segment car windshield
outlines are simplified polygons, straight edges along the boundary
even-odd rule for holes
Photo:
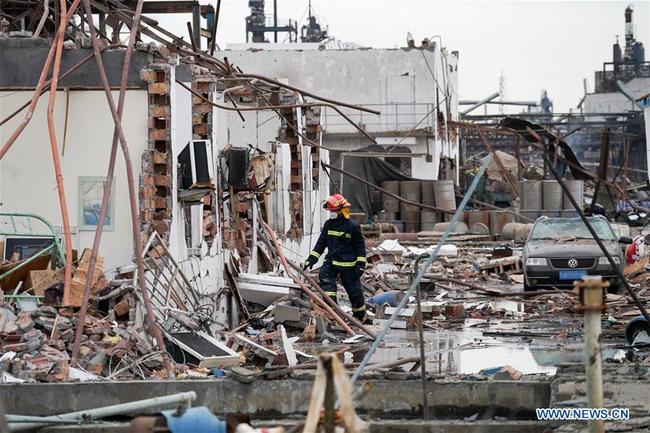
[[[530,237],[531,240],[555,239],[593,239],[587,227],[580,218],[565,219],[559,218],[549,218],[538,221],[535,225]],[[596,218],[588,218],[596,233],[601,240],[615,240],[616,238],[610,226],[604,219]]]

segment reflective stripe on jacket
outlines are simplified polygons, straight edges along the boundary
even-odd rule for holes
[[[337,218],[326,221],[316,244],[310,254],[318,259],[326,248],[328,252],[326,259],[334,265],[340,267],[354,267],[359,263],[366,264],[366,257],[365,242],[359,224],[340,215]]]

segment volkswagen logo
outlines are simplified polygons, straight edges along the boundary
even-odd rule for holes
[[[576,268],[578,265],[578,261],[575,259],[569,259],[567,263],[570,268]]]

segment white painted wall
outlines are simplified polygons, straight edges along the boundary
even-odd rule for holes
[[[612,113],[638,110],[637,106],[620,92],[613,92],[609,93],[594,93],[586,95],[584,105],[584,111],[588,113]],[[650,78],[636,78],[625,84],[636,98],[639,98],[646,94],[650,86]]]
[[[271,208],[274,214],[272,218],[276,221],[275,228],[283,249],[283,253],[287,259],[300,263],[304,261],[317,240],[328,213],[322,207],[322,203],[329,194],[329,182],[321,169],[319,189],[314,189],[310,175],[303,175],[303,184],[305,188],[303,192],[303,238],[296,242],[285,237],[290,227],[291,217],[289,211],[290,155],[289,144],[283,143],[278,146],[277,158],[276,189],[271,195],[270,200],[272,204]],[[310,148],[305,146],[303,150],[303,161],[307,161],[311,164]],[[328,152],[322,150],[320,158],[328,164]]]
[[[383,136],[396,130],[406,133],[437,104],[436,89],[438,85],[438,97],[441,102],[445,93],[442,88],[450,87],[451,91],[450,101],[452,117],[457,118],[458,106],[458,58],[444,50],[396,49],[316,50],[279,50],[275,47],[270,51],[226,50],[229,61],[249,72],[260,71],[265,75],[321,96],[354,104],[373,106],[383,112],[379,116],[348,109],[343,109],[354,121],[365,124],[368,130]],[[219,142],[240,146],[250,144],[263,146],[267,142],[276,138],[279,124],[273,111],[244,114],[247,122],[243,123],[236,112],[226,112],[220,118],[218,132]],[[440,155],[458,158],[458,143],[456,139],[447,144],[439,136],[429,142],[433,155],[432,162],[413,160],[413,166],[427,178],[437,178]],[[324,145],[338,147],[337,142],[343,140],[340,134],[357,133],[352,127],[343,124],[343,120],[330,109],[325,109],[323,115]],[[425,140],[417,140],[412,146],[412,153],[422,153],[427,150]],[[360,136],[357,147],[351,140],[345,140],[351,150],[371,144],[368,140]],[[431,126],[431,121],[424,121],[419,127]]]
[[[56,185],[46,118],[46,111],[49,92],[42,96],[30,123],[0,163],[0,210],[7,212],[31,212],[43,216],[56,226],[62,226],[62,221]],[[71,226],[76,229],[79,221],[79,189],[78,180],[80,176],[105,176],[107,171],[114,126],[105,96],[103,91],[73,91],[69,92],[68,123],[65,153],[61,158],[65,189]],[[114,194],[115,222],[113,231],[105,231],[102,237],[100,253],[105,259],[105,270],[109,271],[119,266],[131,263],[133,251],[131,218],[124,160],[122,153],[119,149],[115,172]],[[126,94],[125,107],[122,124],[129,147],[135,176],[139,179],[142,152],[147,148],[147,92],[143,90],[129,90]],[[24,91],[0,92],[0,119],[5,117],[31,98],[32,92]],[[64,91],[58,91],[55,109],[55,121],[60,155],[63,142],[66,95]],[[91,248],[95,231],[78,231],[73,236],[74,249]],[[24,112],[0,127],[0,140],[3,144],[24,116]],[[118,92],[113,92],[114,100],[119,98]]]

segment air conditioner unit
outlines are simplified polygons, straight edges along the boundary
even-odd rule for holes
[[[178,162],[180,170],[179,181],[179,189],[202,188],[209,188],[213,187],[212,178],[213,180],[213,162],[211,142],[208,140],[193,140],[188,143],[178,156]]]

